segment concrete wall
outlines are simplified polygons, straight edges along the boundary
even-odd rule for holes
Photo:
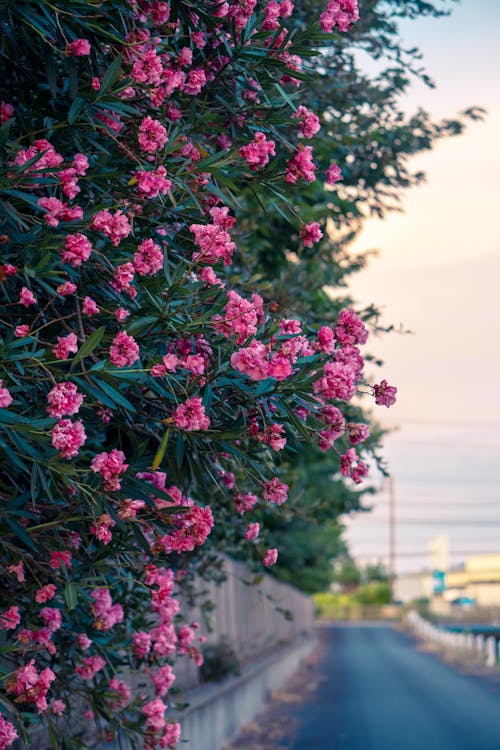
[[[282,687],[300,666],[302,662],[311,652],[316,640],[313,637],[300,639],[288,646],[248,666],[240,677],[227,679],[223,684],[204,686],[189,694],[190,708],[178,717],[182,725],[182,738],[187,741],[186,750],[221,750],[222,746],[236,735],[242,726],[252,720],[262,708],[272,693]]]

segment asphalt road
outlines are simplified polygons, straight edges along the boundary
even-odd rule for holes
[[[443,663],[436,657],[418,650],[408,637],[383,624],[339,624],[327,628],[325,652],[321,661],[318,687],[307,694],[305,702],[294,711],[298,725],[294,739],[275,746],[289,750],[500,750],[500,686],[498,681],[464,675]]]

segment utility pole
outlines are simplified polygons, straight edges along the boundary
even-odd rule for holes
[[[390,476],[388,480],[389,506],[389,571],[388,569],[391,598],[392,603],[394,600],[394,595],[396,572],[396,504],[393,478]]]

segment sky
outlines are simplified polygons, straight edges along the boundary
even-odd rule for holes
[[[354,252],[376,249],[380,252],[365,271],[352,278],[352,294],[362,303],[375,302],[383,311],[382,323],[402,325],[411,335],[392,334],[372,340],[372,350],[386,361],[382,371],[375,373],[398,387],[398,403],[389,410],[375,412],[385,425],[400,428],[387,438],[385,451],[395,483],[398,524],[398,571],[416,569],[425,566],[427,541],[436,534],[449,533],[453,563],[463,560],[466,552],[500,551],[500,291],[500,85],[500,0],[461,0],[450,17],[404,22],[402,29],[404,41],[423,50],[425,67],[437,84],[433,91],[417,83],[403,102],[409,112],[422,105],[436,118],[449,117],[474,104],[488,110],[484,122],[470,124],[463,136],[442,140],[432,151],[414,158],[411,166],[427,173],[427,183],[405,194],[402,212],[382,220],[370,219],[353,247]],[[387,490],[382,488],[371,515],[349,521],[347,536],[354,554],[361,560],[387,556]]]

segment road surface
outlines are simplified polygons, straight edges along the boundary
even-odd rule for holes
[[[335,624],[325,629],[326,647],[319,668],[318,687],[306,695],[305,703],[294,707],[294,719],[297,723],[293,738],[275,744],[276,749],[299,750],[500,750],[500,685],[495,681],[461,674],[432,655],[418,650],[406,635],[396,632],[389,624]]]

